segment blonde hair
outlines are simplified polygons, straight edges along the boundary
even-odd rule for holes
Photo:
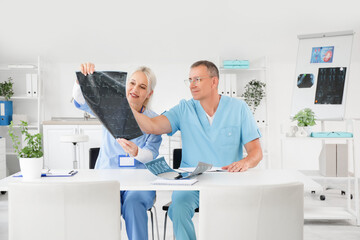
[[[148,83],[147,92],[149,93],[155,89],[156,83],[156,77],[153,71],[148,67],[144,66],[140,66],[130,75],[132,75],[137,72],[141,72],[144,73],[148,81]],[[146,99],[143,104],[146,108],[147,105],[150,105],[149,102],[152,96],[151,94],[150,98]],[[128,78],[128,82],[130,79],[131,78]]]

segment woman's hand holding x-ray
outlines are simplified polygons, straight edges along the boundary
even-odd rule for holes
[[[80,70],[85,76],[89,74],[93,74],[95,70],[95,64],[91,63],[85,63],[81,64],[81,66]]]
[[[81,73],[85,75],[85,76],[89,74],[93,74],[95,70],[95,64],[91,63],[83,63],[82,65],[81,63],[80,69]],[[76,78],[76,83],[79,84],[78,78],[77,80]]]
[[[121,146],[124,150],[124,151],[134,157],[136,157],[138,154],[138,146],[134,143],[128,140],[121,138],[116,139],[116,140]]]

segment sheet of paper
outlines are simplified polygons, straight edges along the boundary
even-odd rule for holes
[[[157,179],[150,184],[159,185],[192,185],[198,181],[196,178],[186,179],[163,179],[159,178]]]

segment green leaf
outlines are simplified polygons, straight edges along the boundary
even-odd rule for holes
[[[13,86],[12,78],[10,77],[9,76],[8,81],[4,81],[3,83],[0,83],[0,96],[3,96],[7,102],[8,101],[9,101],[11,97],[12,97],[14,93],[12,88]]]
[[[254,114],[257,108],[260,104],[262,99],[266,96],[265,90],[266,84],[260,81],[254,79],[247,83],[247,85],[245,87],[245,92],[240,96],[244,97],[244,101],[247,103],[250,108],[252,108]]]
[[[19,137],[15,135],[13,126],[13,122],[11,121],[8,132],[11,139],[12,140],[14,149],[18,156],[19,157],[32,158],[37,157],[41,157],[43,156],[42,147],[41,142],[42,144],[42,134],[40,133],[33,134],[33,135],[28,132],[28,123],[22,120],[20,126],[21,134],[27,136],[25,137],[25,141],[27,144],[21,150],[20,145]]]
[[[297,125],[301,127],[306,126],[312,126],[316,125],[315,119],[315,115],[313,111],[309,108],[307,108],[300,110],[293,118],[292,120],[295,121],[295,120],[297,121]]]

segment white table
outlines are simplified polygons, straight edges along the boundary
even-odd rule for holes
[[[120,169],[98,170],[81,170],[77,174],[71,177],[63,177],[59,178],[53,177],[45,177],[34,181],[43,182],[71,182],[94,181],[115,180],[120,182],[120,190],[199,190],[201,195],[202,189],[212,187],[231,186],[244,185],[242,186],[257,185],[267,185],[297,182],[303,182],[305,191],[308,191],[321,188],[321,186],[298,171],[292,170],[271,170],[251,169],[246,172],[239,173],[217,172],[206,172],[197,177],[199,181],[193,185],[188,186],[178,185],[154,185],[150,183],[158,177],[156,177],[146,169]],[[23,178],[8,176],[10,177],[0,180],[0,191],[7,191],[9,183],[22,182]],[[200,222],[199,227],[200,234],[203,231],[218,231],[222,228],[220,224],[218,229],[202,229],[204,228]],[[204,200],[200,196],[200,206],[202,206]],[[222,201],[219,195],[219,202]],[[226,214],[232,214],[231,212]]]
[[[71,177],[45,177],[33,181],[46,182],[71,182],[94,181],[115,180],[120,182],[120,189],[123,190],[201,190],[202,187],[229,185],[255,185],[278,184],[294,182],[303,182],[305,191],[317,190],[322,189],[321,185],[311,179],[298,171],[294,170],[273,170],[251,169],[245,172],[239,173],[217,172],[206,172],[197,177],[199,181],[193,185],[189,186],[179,185],[154,185],[150,183],[158,178],[145,169],[115,169],[89,170],[81,169],[77,174]],[[0,191],[7,191],[9,182],[10,183],[23,181],[23,178],[10,176],[1,180],[0,181]]]

